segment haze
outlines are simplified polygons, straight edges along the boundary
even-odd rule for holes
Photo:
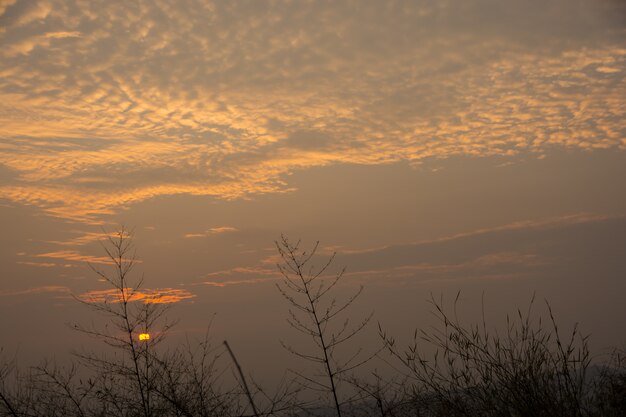
[[[471,322],[484,294],[488,309],[496,318],[527,304],[533,294],[548,299],[566,327],[577,321],[596,347],[623,346],[626,284],[626,4],[616,0],[494,1],[189,1],[0,0],[0,345],[27,358],[61,354],[83,341],[64,325],[86,317],[71,295],[98,294],[108,289],[87,266],[107,261],[98,241],[122,225],[133,228],[147,298],[156,294],[173,305],[179,333],[203,331],[214,313],[216,338],[228,338],[242,353],[245,363],[276,364],[284,354],[277,341],[294,337],[285,322],[287,305],[275,288],[277,255],[273,242],[283,234],[308,246],[319,240],[321,255],[338,254],[334,266],[348,268],[339,294],[363,283],[365,290],[354,314],[375,310],[376,319],[400,335],[429,322],[427,299],[432,294],[452,299],[460,289]]]

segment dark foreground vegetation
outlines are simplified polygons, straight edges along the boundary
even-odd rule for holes
[[[303,350],[284,344],[285,350],[309,364],[307,372],[292,370],[290,379],[271,391],[260,386],[242,369],[233,350],[227,342],[215,343],[208,337],[173,348],[162,343],[172,325],[166,317],[167,304],[136,301],[143,280],[134,278],[133,269],[135,265],[132,241],[124,229],[103,245],[111,262],[110,270],[93,270],[111,285],[113,298],[102,300],[77,299],[87,307],[99,313],[107,322],[101,327],[74,326],[77,331],[98,339],[108,347],[108,353],[76,352],[74,363],[67,367],[45,362],[28,370],[16,369],[6,357],[0,364],[0,416],[189,416],[267,416],[271,415],[366,416],[626,416],[626,361],[623,351],[616,350],[607,360],[594,360],[588,348],[588,340],[575,329],[564,337],[547,303],[545,318],[538,317],[529,309],[507,318],[507,328],[498,334],[484,322],[473,325],[462,324],[454,310],[445,309],[441,300],[430,300],[439,327],[415,332],[414,340],[408,347],[401,346],[379,325],[379,344],[368,349],[353,348],[355,339],[366,326],[373,325],[371,316],[354,321],[348,320],[350,307],[360,294],[360,290],[343,301],[334,297],[334,289],[343,274],[330,275],[327,271],[334,258],[317,268],[313,266],[316,247],[308,252],[284,238],[276,244],[283,261],[279,266],[283,279],[278,289],[290,307],[287,317],[292,328],[309,341],[309,349]],[[150,334],[149,340],[139,340],[139,334]]]

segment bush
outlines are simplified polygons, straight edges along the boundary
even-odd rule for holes
[[[339,356],[337,349],[359,332],[369,321],[369,316],[352,326],[348,319],[337,319],[348,312],[361,290],[341,302],[331,294],[344,272],[328,277],[324,276],[334,257],[316,269],[311,264],[317,245],[307,254],[284,238],[276,245],[283,262],[279,267],[284,279],[279,286],[280,292],[291,306],[288,319],[293,327],[311,339],[311,352],[297,351],[285,345],[293,354],[315,363],[320,369],[320,375],[297,374],[305,388],[319,389],[326,394],[313,404],[297,400],[298,385],[285,385],[272,394],[254,384],[250,390],[242,371],[227,343],[212,346],[208,331],[203,340],[189,341],[173,349],[165,349],[161,344],[172,324],[164,317],[168,307],[162,304],[137,301],[143,280],[132,275],[135,259],[129,232],[122,230],[109,238],[104,247],[110,261],[110,270],[93,270],[113,288],[105,298],[78,300],[107,319],[107,325],[99,328],[75,326],[77,331],[100,340],[111,349],[104,356],[86,352],[77,353],[75,363],[65,368],[47,361],[23,374],[11,361],[0,361],[0,416],[22,417],[177,416],[195,417],[252,415],[259,416],[297,415],[392,416],[543,416],[616,417],[626,415],[626,352],[616,350],[607,364],[592,365],[587,336],[581,335],[576,327],[564,338],[548,302],[544,318],[533,313],[534,299],[526,310],[506,319],[506,328],[502,334],[490,329],[483,316],[482,323],[466,325],[457,316],[458,295],[451,312],[444,308],[443,300],[430,299],[439,326],[415,332],[412,344],[400,349],[394,339],[379,327],[384,347],[390,356],[384,356],[373,347],[372,354],[361,356],[361,349]],[[363,376],[356,373],[375,356],[390,366],[386,371]],[[234,364],[240,374],[232,379],[226,371]],[[138,340],[139,333],[151,334],[150,340]],[[228,351],[233,361],[224,364],[222,359]],[[424,354],[426,348],[435,352],[431,355]]]
[[[566,339],[562,336],[551,308],[547,301],[548,324],[532,313],[534,297],[525,313],[519,309],[514,317],[506,316],[507,327],[503,335],[489,329],[484,318],[481,324],[464,325],[456,315],[458,299],[457,295],[452,314],[445,309],[442,302],[431,297],[431,305],[440,326],[427,330],[416,331],[413,342],[407,349],[399,350],[393,338],[381,329],[380,333],[392,357],[398,362],[408,382],[402,408],[405,415],[446,416],[558,416],[562,417],[608,415],[609,409],[624,412],[624,364],[622,359],[618,367],[603,367],[603,373],[596,377],[589,377],[591,357],[588,345],[588,337],[581,335],[575,326]],[[435,349],[431,357],[423,354],[423,347]]]

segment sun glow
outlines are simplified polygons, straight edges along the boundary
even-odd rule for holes
[[[150,334],[148,333],[140,333],[138,337],[140,341],[148,341],[150,338]]]

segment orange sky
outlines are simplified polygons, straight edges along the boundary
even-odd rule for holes
[[[224,327],[248,329],[255,322],[232,317],[265,310],[265,319],[280,316],[273,286],[277,279],[274,241],[282,232],[310,243],[321,239],[322,254],[339,253],[337,262],[348,269],[346,288],[364,283],[374,291],[368,302],[391,321],[433,292],[477,294],[491,294],[495,310],[524,302],[535,291],[554,300],[568,321],[583,320],[605,345],[621,343],[612,330],[626,310],[615,294],[623,294],[626,269],[622,254],[626,244],[626,121],[626,7],[619,0],[548,1],[544,2],[475,0],[290,2],[186,1],[0,0],[0,266],[0,334],[12,334],[11,345],[25,344],[29,337],[17,324],[34,325],[29,308],[42,302],[61,325],[73,311],[71,294],[106,297],[109,290],[86,265],[108,266],[99,241],[124,224],[134,229],[141,273],[146,275],[146,287],[136,299],[178,301],[188,329],[202,327],[200,318],[245,305],[224,318]],[[405,311],[393,304],[397,296],[406,300]]]

